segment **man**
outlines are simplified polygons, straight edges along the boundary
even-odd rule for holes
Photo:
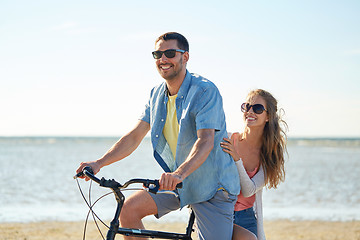
[[[125,135],[101,158],[93,162],[82,163],[76,172],[80,172],[85,166],[91,166],[96,174],[102,167],[120,160],[132,153],[138,146],[149,130],[151,131],[151,139],[155,159],[165,171],[160,178],[160,189],[173,191],[178,183],[183,182],[183,188],[179,190],[179,198],[166,194],[153,194],[143,191],[137,192],[126,200],[120,216],[120,222],[123,227],[136,228],[144,228],[141,219],[149,215],[155,215],[159,217],[186,205],[190,205],[195,214],[200,239],[231,239],[233,224],[233,209],[236,198],[240,190],[238,173],[234,163],[229,154],[224,153],[219,144],[227,135],[221,95],[213,83],[202,77],[188,72],[186,66],[189,59],[189,46],[185,37],[178,33],[170,32],[162,35],[156,40],[153,55],[155,59],[157,69],[165,82],[152,89],[149,102],[135,128]]]

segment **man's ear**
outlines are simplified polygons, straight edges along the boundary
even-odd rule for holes
[[[189,59],[189,52],[187,51],[184,53],[183,54],[184,63],[187,63]]]

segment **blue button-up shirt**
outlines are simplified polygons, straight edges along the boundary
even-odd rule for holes
[[[176,100],[176,107],[177,119],[179,123],[179,132],[176,153],[176,160],[174,160],[171,150],[163,134],[163,126],[164,128],[167,112],[167,105],[168,97],[166,83],[164,82],[158,86],[152,89],[149,101],[140,119],[150,124],[151,130],[151,140],[154,151],[154,157],[163,169],[167,172],[172,172],[186,160],[197,139],[197,131],[201,129],[215,129],[214,147],[204,163],[183,181],[183,188],[179,190],[180,202],[182,207],[186,205],[206,201],[212,198],[218,189],[222,187],[229,193],[235,195],[239,195],[240,189],[238,172],[234,162],[230,155],[221,150],[220,143],[227,135],[224,110],[223,109],[222,98],[216,86],[208,80],[198,75],[191,74],[187,71],[185,78],[178,92]]]

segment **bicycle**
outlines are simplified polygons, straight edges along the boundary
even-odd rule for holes
[[[85,167],[82,172],[78,173],[74,177],[77,181],[80,192],[89,209],[84,228],[83,240],[85,240],[87,220],[91,211],[95,223],[99,232],[103,239],[105,239],[96,220],[97,219],[108,229],[106,237],[106,240],[114,240],[116,235],[119,234],[127,236],[144,237],[164,239],[179,239],[192,240],[191,235],[194,230],[193,228],[195,217],[193,210],[191,212],[185,234],[184,233],[166,232],[162,231],[139,229],[127,228],[119,227],[119,218],[123,204],[125,200],[125,197],[122,192],[131,184],[139,183],[143,184],[143,189],[155,194],[160,193],[173,194],[177,197],[177,193],[170,191],[159,191],[159,180],[141,179],[131,179],[123,184],[123,185],[113,179],[97,178],[90,167]],[[91,203],[90,194],[91,189],[89,192],[89,202],[83,193],[77,178],[82,176],[87,176],[93,181],[97,183],[102,187],[111,189],[117,203],[114,217],[111,221],[109,226],[97,216],[93,209],[94,205],[102,198],[112,193],[111,192],[104,195],[99,198],[93,203]],[[180,182],[176,188],[181,188],[181,184]],[[129,189],[133,191],[138,189]]]

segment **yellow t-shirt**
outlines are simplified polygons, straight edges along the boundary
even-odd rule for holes
[[[167,115],[165,125],[163,129],[163,132],[164,136],[168,143],[172,152],[174,159],[176,158],[176,149],[178,137],[179,129],[179,125],[177,120],[176,107],[175,101],[177,96],[178,95],[172,95],[174,96],[169,96],[169,99],[167,103]]]

